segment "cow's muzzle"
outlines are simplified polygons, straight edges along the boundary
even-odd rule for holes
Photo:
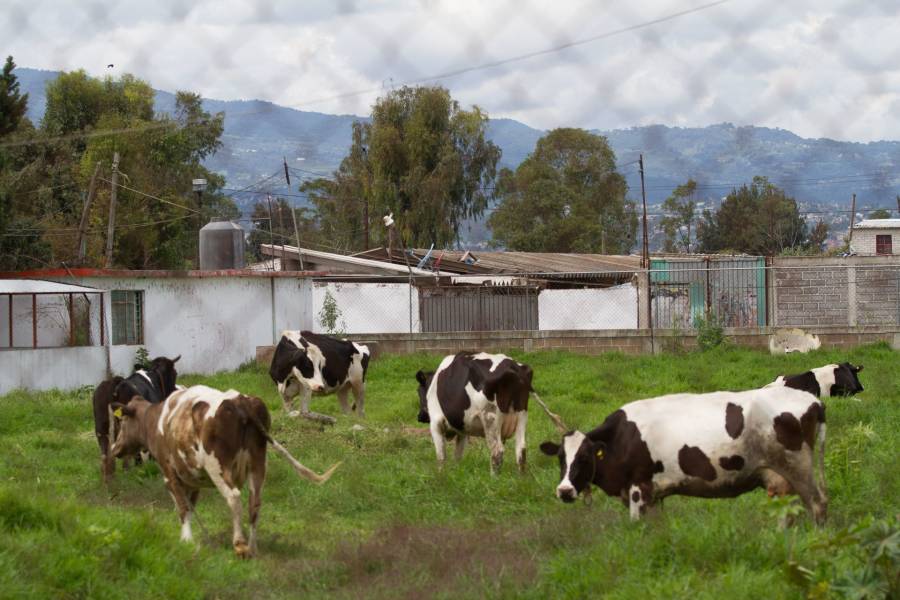
[[[556,494],[559,499],[566,503],[573,503],[577,498],[577,492],[573,486],[567,485],[561,485],[556,489]]]

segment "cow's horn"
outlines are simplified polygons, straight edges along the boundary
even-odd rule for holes
[[[175,357],[172,361],[173,363],[177,363],[180,359],[181,357],[180,353],[179,355]]]
[[[560,416],[550,411],[546,404],[542,401],[536,392],[532,391],[531,393],[543,409],[559,431],[560,433],[564,434],[568,432],[569,428],[565,425]]]

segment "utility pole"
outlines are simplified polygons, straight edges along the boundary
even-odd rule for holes
[[[295,207],[291,206],[291,211],[297,246],[298,257],[300,269],[301,271],[305,270],[303,264],[302,253],[300,249],[300,238],[299,234],[296,220]]]
[[[849,251],[849,246],[852,241],[853,232],[853,228],[855,221],[855,216],[856,208],[855,210],[856,202],[856,195],[854,192],[852,195],[851,208],[850,225],[848,237],[848,249]]]
[[[92,175],[80,222],[77,243],[77,251],[78,255],[77,264],[83,266],[86,254],[86,238],[85,238],[90,209],[96,190],[96,180],[102,163],[98,162]]]
[[[646,303],[647,310],[646,321],[650,334],[651,350],[651,354],[655,354],[655,344],[652,317],[652,286],[650,270],[647,212],[645,185],[643,156],[641,152],[639,156],[639,168],[641,183],[643,214],[643,236],[642,261],[646,274],[647,283],[646,288],[648,296]]]
[[[114,236],[117,195],[118,166],[119,162],[119,152],[114,152],[112,165],[111,188],[107,238],[106,243],[106,252],[104,268],[110,268],[112,263],[112,259]]]
[[[275,251],[273,228],[273,215],[272,206],[271,195],[267,193],[266,197],[267,201],[269,220],[270,246],[272,250],[272,270],[275,271],[274,266],[275,256],[274,249]],[[283,255],[281,258],[283,263]]]
[[[641,182],[641,186],[643,210],[643,216],[642,223],[643,233],[642,260],[644,268],[649,269],[650,262],[649,257],[648,225],[647,218],[647,209],[645,189],[643,156],[640,153],[639,158],[639,169]]]

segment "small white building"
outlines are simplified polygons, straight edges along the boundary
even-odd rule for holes
[[[860,221],[853,228],[850,251],[858,255],[900,255],[900,219],[869,219]]]

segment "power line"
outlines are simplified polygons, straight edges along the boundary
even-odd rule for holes
[[[396,84],[401,86],[412,85],[456,77],[467,73],[494,68],[508,64],[555,53],[574,47],[587,44],[626,33],[646,28],[719,6],[731,0],[718,0],[718,1],[674,13],[641,23],[609,31],[589,37],[561,44],[540,50],[534,51],[480,64],[454,69],[440,74],[410,79]],[[303,106],[380,92],[384,89],[380,87],[342,93],[301,102],[292,106]]]
[[[113,183],[113,182],[102,177],[99,177],[100,180],[117,186],[142,196],[146,197],[183,209],[191,212],[195,214],[200,214],[199,210],[167,200],[151,194],[146,193],[118,182]]]

